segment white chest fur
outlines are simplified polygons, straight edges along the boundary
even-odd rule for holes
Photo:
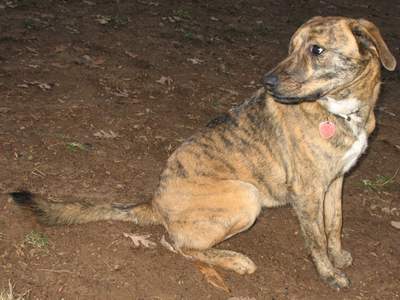
[[[342,159],[344,164],[343,171],[341,172],[345,173],[351,169],[355,164],[362,153],[366,150],[368,138],[365,130],[361,130],[357,136],[357,138],[350,148],[345,154]]]
[[[361,107],[361,103],[357,98],[353,98],[338,100],[328,97],[327,99],[321,102],[321,103],[328,111],[345,119],[349,128],[352,132],[355,138],[356,138],[354,142],[351,146],[345,153],[342,159],[343,167],[342,173],[345,173],[351,169],[356,163],[361,154],[366,150],[368,141],[368,137],[366,132],[364,128],[360,124],[362,120],[357,114]]]

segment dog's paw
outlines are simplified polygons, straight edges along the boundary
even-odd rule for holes
[[[235,257],[234,261],[231,266],[231,269],[236,272],[242,275],[247,274],[251,274],[255,272],[257,268],[254,262],[249,258],[243,255]]]
[[[346,275],[338,270],[334,270],[333,274],[330,275],[322,279],[332,288],[338,290],[342,288],[349,288],[351,284],[350,281]]]
[[[345,250],[341,250],[340,252],[336,253],[330,253],[330,257],[332,262],[335,267],[340,268],[345,268],[351,265],[353,261],[353,259],[351,253]]]

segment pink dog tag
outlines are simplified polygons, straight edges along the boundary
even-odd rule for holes
[[[335,124],[329,121],[324,121],[319,124],[319,130],[320,136],[324,139],[330,139],[335,134],[336,128]]]

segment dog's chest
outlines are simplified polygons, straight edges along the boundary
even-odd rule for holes
[[[352,98],[340,100],[336,100],[329,97],[324,104],[325,108],[330,112],[345,119],[346,125],[351,132],[355,138],[355,140],[348,150],[345,153],[342,158],[342,163],[343,167],[342,172],[343,174],[350,170],[356,163],[361,154],[366,150],[368,141],[368,137],[365,129],[361,126],[362,120],[357,114],[360,109],[361,103],[358,99]]]
[[[367,135],[365,131],[366,130],[361,130],[357,136],[357,138],[350,148],[345,154],[342,159],[343,161],[343,171],[341,172],[345,173],[351,169],[355,164],[362,153],[366,150],[367,146]]]

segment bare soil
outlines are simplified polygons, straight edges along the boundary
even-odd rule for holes
[[[257,88],[263,74],[285,57],[290,36],[299,25],[314,15],[340,15],[366,18],[377,24],[398,61],[400,42],[400,3],[395,1],[295,0],[204,1],[140,0],[124,1],[87,0],[81,1],[11,0],[0,2],[0,193],[0,289],[7,288],[9,279],[14,285],[15,293],[26,293],[28,299],[376,299],[400,299],[400,230],[391,225],[391,221],[400,221],[400,111],[400,73],[383,71],[383,88],[377,109],[378,128],[370,140],[369,151],[345,181],[343,245],[353,253],[354,264],[346,271],[352,281],[352,288],[338,292],[329,288],[320,281],[304,245],[296,218],[290,208],[264,210],[252,229],[223,243],[223,248],[245,252],[259,267],[253,275],[243,276],[217,269],[232,292],[228,293],[210,285],[194,264],[162,247],[158,241],[166,233],[162,227],[141,228],[127,223],[105,222],[81,226],[47,227],[38,224],[32,216],[16,207],[6,194],[22,187],[58,199],[82,198],[95,202],[136,202],[150,199],[167,158],[179,144],[214,117],[251,95]],[[124,233],[151,234],[150,239],[158,244],[156,248],[135,247]],[[26,241],[32,230],[44,235],[44,246]]]

